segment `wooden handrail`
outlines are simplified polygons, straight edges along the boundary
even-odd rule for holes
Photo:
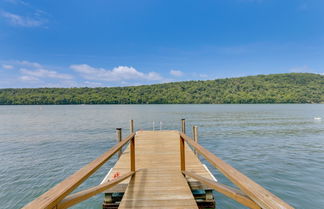
[[[191,172],[186,171],[182,171],[183,174],[190,177],[195,179],[223,194],[236,201],[243,205],[252,209],[261,209],[257,204],[246,195],[239,190],[230,187],[222,184],[203,177],[199,175],[195,174]]]
[[[108,189],[114,186],[120,182],[126,179],[131,176],[135,173],[134,171],[130,171],[130,172],[117,178],[107,182],[99,185],[82,191],[74,194],[72,194],[63,199],[57,206],[57,209],[65,209],[70,207],[87,199]]]
[[[70,193],[76,188],[98,169],[118,151],[126,144],[136,136],[134,132],[99,157],[88,164],[67,178],[33,201],[22,208],[25,209],[51,209],[53,208]]]
[[[231,181],[237,186],[256,203],[262,208],[267,209],[293,209],[293,207],[286,203],[282,200],[249,178],[225,162],[194,141],[188,136],[180,132],[180,137],[184,140],[195,149],[203,156],[216,168],[222,173]]]

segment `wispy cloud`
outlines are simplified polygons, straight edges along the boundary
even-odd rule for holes
[[[45,25],[48,21],[49,14],[46,12],[37,8],[23,0],[3,0],[3,1],[11,4],[13,5],[9,7],[11,11],[9,11],[5,8],[0,9],[0,16],[4,19],[5,19],[7,23],[13,26],[20,27],[32,28],[35,27],[44,27]],[[13,8],[15,12],[11,12]]]
[[[4,64],[0,66],[4,69],[13,69],[14,67],[14,66],[6,64]]]
[[[1,66],[9,66],[13,69],[20,69],[17,73],[18,77],[17,77],[22,83],[31,84],[35,87],[39,87],[40,86],[44,87],[48,85],[49,86],[56,86],[53,84],[57,84],[57,86],[62,86],[66,85],[68,87],[73,84],[75,84],[74,80],[74,76],[71,74],[66,73],[62,73],[56,70],[51,69],[52,67],[45,66],[37,62],[33,62],[24,60],[22,61],[17,60],[13,61],[9,61]]]
[[[71,79],[74,77],[68,74],[65,74],[59,73],[55,71],[47,70],[44,69],[30,70],[23,68],[19,70],[21,71],[20,72],[25,75],[31,76],[37,78],[49,78],[66,79]]]
[[[199,77],[205,79],[210,77],[206,74],[199,74]]]
[[[318,71],[313,69],[306,65],[303,66],[295,67],[294,67],[290,69],[289,68],[289,72],[298,73],[312,73],[319,74],[323,75],[324,73],[322,72],[318,72]]]
[[[85,81],[79,85],[82,85],[80,86],[95,87],[102,87],[105,85],[103,83],[97,82]]]
[[[38,18],[34,18],[23,16],[16,14],[4,11],[1,11],[0,13],[2,17],[4,17],[7,21],[10,24],[14,26],[29,27],[38,27],[44,25],[47,21],[46,19]]]
[[[4,0],[4,2],[11,3],[11,4],[15,4],[20,5],[18,4],[23,5],[30,5],[28,3],[22,0]]]
[[[124,66],[120,66],[116,67],[111,70],[102,68],[97,68],[90,66],[86,64],[81,64],[79,65],[71,65],[70,68],[79,73],[84,78],[88,80],[105,81],[112,81],[117,82],[134,80],[151,81],[162,81],[165,79],[157,73],[155,72],[144,73],[139,71],[132,67]]]
[[[21,76],[18,78],[22,81],[32,82],[36,82],[41,81],[39,79],[32,76],[28,76],[24,75],[25,76]]]
[[[300,66],[291,68],[289,71],[289,72],[298,73],[312,73],[315,71],[308,66],[306,65],[303,66]]]
[[[176,76],[179,77],[184,75],[184,73],[182,71],[178,70],[171,70],[170,73],[172,76]]]
[[[24,60],[22,61],[17,61],[16,60],[17,64],[28,67],[38,68],[42,68],[44,67],[40,64],[36,62],[32,62]]]

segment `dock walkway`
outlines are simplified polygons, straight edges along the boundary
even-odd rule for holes
[[[136,144],[135,148],[136,158],[136,173],[131,179],[129,178],[117,186],[106,191],[107,193],[120,192],[127,186],[125,193],[118,208],[122,209],[137,208],[161,208],[194,209],[198,208],[190,187],[187,180],[195,187],[204,187],[192,179],[186,179],[181,172],[180,165],[180,137],[178,131],[137,131],[135,138]],[[185,150],[186,162],[186,166],[187,170],[211,180],[215,180],[199,160],[190,148],[187,145]],[[127,173],[130,169],[129,158],[129,146],[124,152],[113,168],[106,180],[111,180],[115,177]]]
[[[121,128],[116,128],[118,143],[114,146],[70,176],[59,183],[22,208],[25,209],[65,209],[84,201],[100,193],[105,193],[103,209],[132,209],[140,208],[161,209],[165,208],[176,209],[198,209],[215,208],[215,201],[212,191],[216,191],[251,209],[294,209],[290,205],[279,198],[221,159],[198,143],[198,131],[197,126],[193,126],[193,139],[185,134],[185,119],[181,119],[182,126],[181,131],[139,131],[135,133],[133,120],[130,121],[130,134],[122,140]],[[100,184],[77,192],[72,192],[111,158],[115,153],[119,153],[119,159]],[[206,166],[202,164],[192,149],[206,160],[237,187],[231,187],[217,182]],[[122,148],[128,144],[127,148],[122,153]]]

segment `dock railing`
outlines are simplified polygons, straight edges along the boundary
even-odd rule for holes
[[[110,188],[121,182],[131,176],[135,174],[135,136],[133,122],[131,119],[131,131],[130,135],[125,138],[109,150],[96,159],[91,162],[70,176],[30,203],[23,207],[23,209],[63,209],[68,208]],[[129,141],[130,145],[130,171],[127,173],[107,182],[90,188],[70,195],[70,193],[74,190],[94,173],[116,153],[124,147]]]
[[[267,209],[292,209],[293,207],[288,204],[240,172],[234,168],[200,145],[184,133],[185,128],[182,128],[182,131],[180,134],[180,166],[181,170],[184,175],[195,179],[219,192],[243,205],[253,209],[258,209],[262,208]],[[185,142],[190,145],[191,145],[194,150],[204,157],[212,165],[216,168],[224,175],[235,185],[240,189],[236,189],[208,179],[192,172],[186,171],[185,160]],[[184,123],[182,120],[182,127]]]

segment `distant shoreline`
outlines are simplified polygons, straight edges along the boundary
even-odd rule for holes
[[[153,104],[0,104],[0,106],[90,106],[109,105],[115,105],[119,106],[124,105],[136,106],[137,105],[271,105],[305,105],[303,104],[308,105],[312,104],[317,105],[324,104],[324,103],[220,103],[216,104],[206,103],[189,103],[183,104],[177,103],[173,104],[169,103],[165,104],[157,104],[151,103]]]
[[[212,104],[324,104],[324,75],[307,73],[288,73],[286,74],[280,74],[262,75],[202,81],[188,81],[138,86],[119,87],[77,88],[33,88],[11,89],[0,89],[0,105],[55,105],[110,104]]]

